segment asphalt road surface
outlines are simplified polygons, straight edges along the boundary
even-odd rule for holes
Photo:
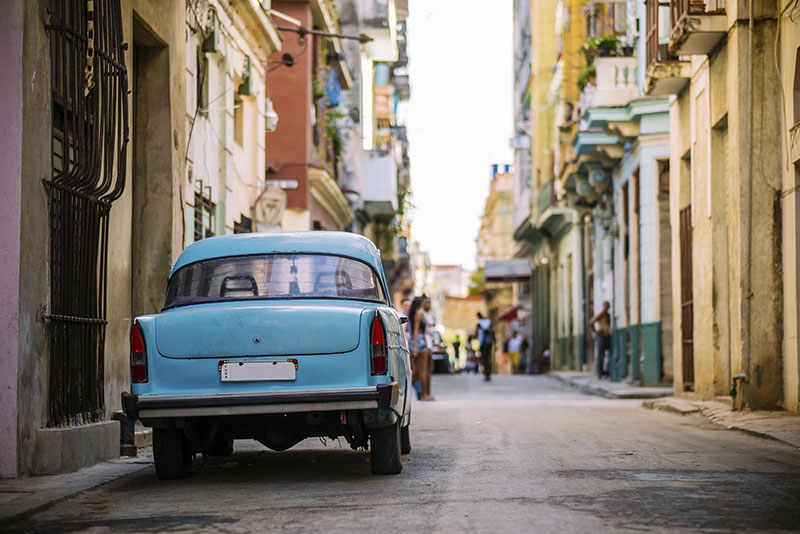
[[[546,377],[498,376],[486,385],[476,375],[435,377],[432,390],[438,401],[414,404],[411,455],[405,456],[403,473],[396,476],[371,476],[367,452],[350,450],[345,442],[308,440],[284,453],[271,452],[255,442],[238,442],[231,458],[195,462],[195,475],[187,480],[160,482],[151,467],[60,503],[25,520],[0,529],[12,532],[367,532],[793,532],[800,532],[800,451],[778,442],[720,428],[697,416],[682,416],[642,409],[640,401],[609,400],[580,394]]]

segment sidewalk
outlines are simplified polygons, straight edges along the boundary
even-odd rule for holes
[[[79,470],[72,473],[16,479],[0,479],[0,526],[22,518],[82,492],[111,482],[126,475],[148,468],[152,465],[152,453],[140,451],[137,457],[116,459]]]
[[[622,399],[651,399],[665,397],[673,395],[673,390],[671,386],[644,387],[632,385],[625,382],[613,382],[609,380],[600,380],[588,373],[569,371],[551,371],[548,376],[585,392],[609,398]]]
[[[733,411],[730,403],[715,401],[697,401],[674,397],[669,397],[664,399],[652,400],[647,400],[642,403],[645,408],[661,410],[684,415],[697,414],[707,417],[709,421],[727,428],[741,431],[758,436],[773,439],[793,446],[800,449],[800,415],[782,411]]]
[[[624,399],[645,399],[642,404],[645,408],[665,411],[681,415],[700,415],[706,417],[710,422],[730,429],[742,431],[753,435],[773,439],[800,448],[800,415],[782,411],[733,411],[730,403],[718,401],[697,401],[673,396],[673,390],[670,386],[652,387],[640,387],[621,382],[612,382],[605,380],[599,380],[587,373],[558,371],[549,373],[550,377],[585,392],[609,398]]]

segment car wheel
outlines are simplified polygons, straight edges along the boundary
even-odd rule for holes
[[[186,478],[192,474],[192,455],[189,441],[181,428],[154,428],[152,437],[154,462],[156,473],[159,479],[164,480]]]
[[[396,423],[390,426],[372,429],[370,435],[370,456],[372,473],[377,474],[398,474],[402,471],[401,454],[401,441],[400,418]]]
[[[216,457],[226,457],[232,455],[234,449],[233,446],[233,439],[215,438],[211,442],[206,449],[208,455]]]
[[[410,433],[410,425],[404,426],[406,427],[401,427],[401,454],[408,454],[411,452]]]

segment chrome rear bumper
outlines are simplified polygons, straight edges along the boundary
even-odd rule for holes
[[[388,384],[368,387],[248,393],[195,395],[155,395],[139,396],[124,392],[122,396],[123,409],[129,418],[136,419],[175,417],[242,415],[320,411],[389,408],[395,404],[398,394],[398,382]]]

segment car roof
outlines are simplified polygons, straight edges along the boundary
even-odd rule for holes
[[[274,232],[237,234],[208,238],[193,243],[184,250],[170,269],[170,277],[177,270],[185,265],[208,259],[233,256],[274,253],[316,253],[341,255],[363,260],[381,273],[381,265],[379,252],[373,243],[365,237],[354,233],[329,231],[310,231],[306,232]]]

